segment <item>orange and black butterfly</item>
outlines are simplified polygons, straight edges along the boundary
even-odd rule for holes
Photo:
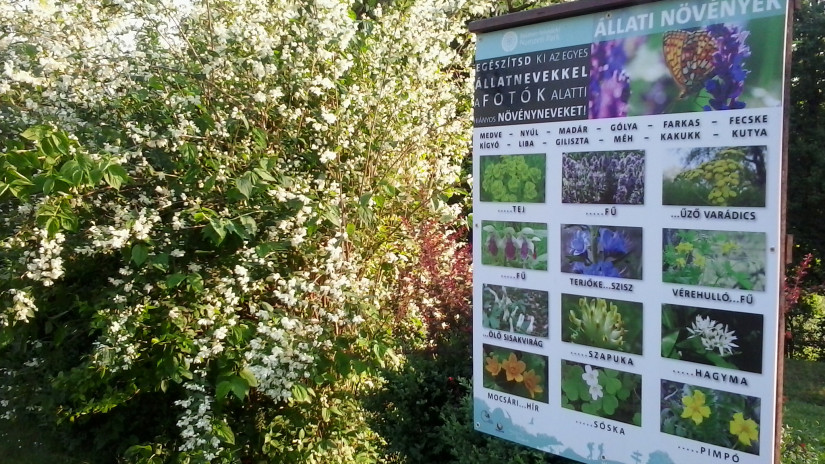
[[[663,46],[665,62],[680,90],[679,98],[682,99],[691,94],[698,93],[704,86],[708,79],[714,78],[715,72],[713,62],[713,56],[717,50],[717,45],[710,33],[704,30],[687,31],[680,30],[665,32],[663,38]]]

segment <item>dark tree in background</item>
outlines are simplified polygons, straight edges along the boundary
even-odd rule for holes
[[[794,45],[792,64],[789,156],[789,165],[787,185],[788,201],[787,209],[788,233],[795,234],[795,241],[801,248],[795,255],[797,259],[807,252],[812,252],[820,258],[825,251],[825,3],[814,0],[807,0],[795,14]]]

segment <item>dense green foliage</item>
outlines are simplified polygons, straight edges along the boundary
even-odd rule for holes
[[[793,56],[791,66],[792,76],[791,83],[788,178],[787,187],[787,209],[788,233],[794,234],[796,243],[801,244],[801,253],[816,252],[820,255],[825,251],[825,236],[822,232],[821,218],[825,215],[825,159],[822,149],[822,142],[825,138],[825,56],[822,52],[825,48],[825,3],[807,0],[802,2],[802,8],[795,12]]]
[[[367,409],[389,383],[412,371],[414,353],[430,353],[468,320],[468,291],[437,292],[434,282],[469,286],[469,257],[460,241],[462,166],[469,146],[471,37],[466,30],[467,20],[533,5],[532,1],[495,4],[473,0],[349,1],[154,0],[111,2],[63,0],[17,0],[0,6],[0,252],[0,415],[8,421],[51,427],[62,442],[94,452],[89,459],[99,462],[380,462],[392,455],[415,463],[393,429],[385,409]],[[426,278],[418,271],[426,266],[439,271]]]

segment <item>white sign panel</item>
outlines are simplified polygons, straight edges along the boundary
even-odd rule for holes
[[[479,431],[583,462],[616,463],[772,463],[774,450],[780,265],[781,184],[786,0],[705,0],[693,2],[664,1],[479,34],[475,67],[474,122],[474,422]]]

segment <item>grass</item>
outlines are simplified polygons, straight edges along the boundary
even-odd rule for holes
[[[825,362],[816,362],[797,360],[785,360],[784,404],[783,423],[793,429],[794,444],[797,448],[804,442],[804,449],[808,450],[803,460],[789,459],[783,459],[783,462],[803,463],[825,463],[825,381]]]
[[[781,462],[791,464],[825,464],[825,381],[825,362],[816,362],[785,359],[784,406],[784,422],[792,431]],[[0,419],[0,461],[4,464],[37,464],[42,463],[87,464],[92,461],[90,454],[69,451],[58,435],[44,430],[33,423],[22,421],[11,422]]]

